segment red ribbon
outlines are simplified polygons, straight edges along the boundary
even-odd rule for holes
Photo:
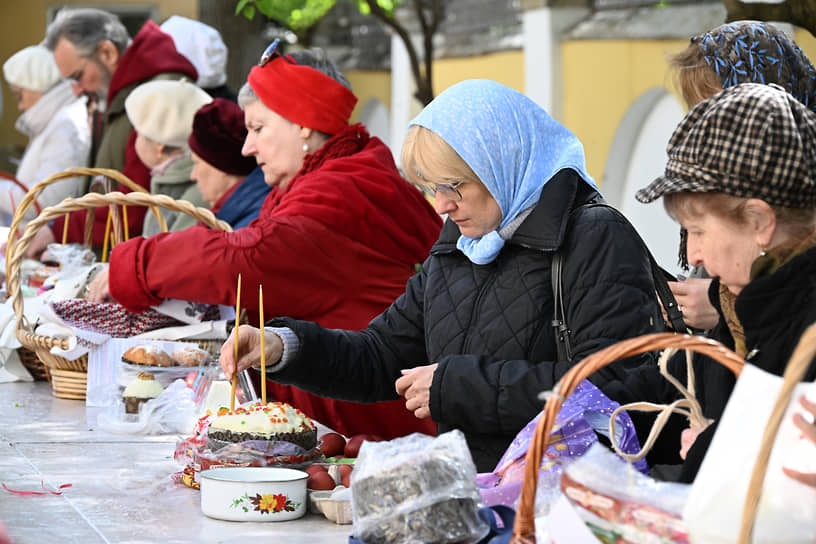
[[[44,491],[45,492],[33,491],[20,491],[9,489],[4,483],[0,484],[8,492],[25,496],[40,495],[45,495],[49,494],[56,495],[61,495],[64,488],[72,487],[72,484],[64,484],[58,487],[58,491],[54,491],[46,488],[43,481],[41,479],[41,485]]]

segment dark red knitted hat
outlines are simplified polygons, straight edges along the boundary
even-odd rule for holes
[[[196,112],[193,122],[193,130],[188,139],[188,143],[191,150],[209,164],[222,171],[229,174],[246,176],[258,165],[253,157],[243,157],[241,152],[247,133],[243,112],[239,106],[233,102],[222,98],[216,98],[210,103],[202,107]]]

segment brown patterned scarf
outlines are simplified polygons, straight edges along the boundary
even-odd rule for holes
[[[816,245],[816,233],[812,233],[802,238],[794,239],[768,250],[766,254],[759,257],[752,264],[750,276],[751,281],[759,277],[768,276],[772,274],[789,261]],[[735,303],[737,296],[727,289],[725,285],[719,284],[719,297],[724,318],[734,340],[735,352],[743,358],[747,355],[744,330],[735,311]]]

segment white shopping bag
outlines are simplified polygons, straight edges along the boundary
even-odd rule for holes
[[[765,372],[751,365],[746,365],[736,384],[694,483],[683,515],[693,543],[720,544],[736,542],[750,478],[760,448],[763,433],[783,381],[780,377]],[[782,471],[783,465],[803,472],[816,472],[816,446],[804,439],[791,420],[795,411],[804,413],[797,400],[804,394],[816,400],[816,383],[798,384],[782,421],[771,453],[754,527],[752,543],[816,543],[816,489],[789,478]]]

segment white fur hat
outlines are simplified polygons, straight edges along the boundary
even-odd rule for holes
[[[40,45],[27,47],[15,53],[3,65],[4,76],[8,83],[26,89],[41,92],[45,92],[61,80],[61,75],[55,63],[52,52]]]
[[[217,87],[225,84],[227,78],[226,69],[228,50],[218,30],[201,22],[177,15],[173,15],[160,26],[161,30],[170,35],[173,39],[177,50],[194,65],[198,73],[197,84],[203,88]]]
[[[194,116],[198,109],[212,101],[211,97],[197,86],[189,81],[154,80],[140,85],[130,93],[125,102],[125,108],[129,119],[137,132],[158,143],[176,147],[184,147],[192,131]]]

